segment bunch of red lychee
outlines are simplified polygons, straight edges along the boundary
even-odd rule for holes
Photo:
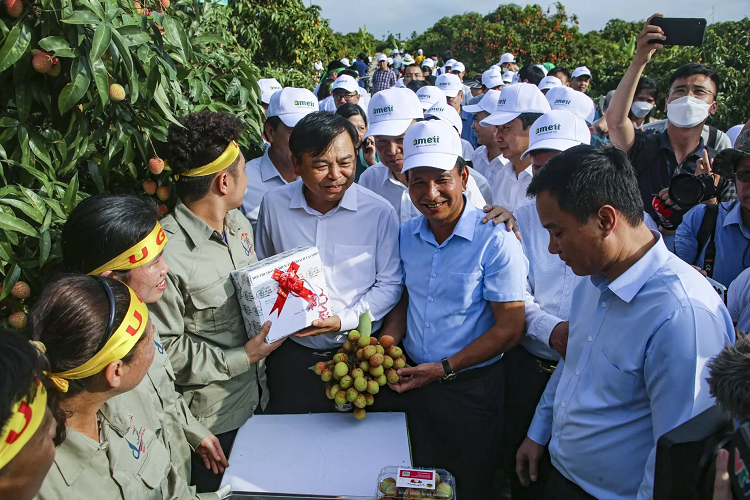
[[[22,302],[30,297],[31,293],[29,285],[22,281],[18,281],[12,288],[10,294],[12,297]],[[15,329],[21,330],[25,328],[27,323],[27,314],[21,309],[11,314],[8,318],[8,322],[11,327]]]
[[[366,417],[365,407],[372,405],[379,390],[388,383],[394,384],[399,382],[397,370],[405,366],[406,361],[401,348],[394,345],[394,338],[385,334],[379,340],[369,335],[369,331],[352,330],[343,345],[329,362],[318,362],[314,367],[314,371],[327,384],[326,396],[340,406],[350,402],[355,406],[354,415],[359,421]]]
[[[450,500],[454,498],[452,485],[446,482],[441,482],[440,474],[436,474],[436,483],[434,489],[425,489],[397,487],[396,479],[391,477],[387,477],[379,483],[378,494],[379,500],[401,500],[424,499],[431,499]]]

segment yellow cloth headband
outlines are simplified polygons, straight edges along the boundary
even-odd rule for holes
[[[159,222],[157,222],[153,230],[142,240],[121,254],[89,273],[87,274],[94,276],[98,275],[105,271],[120,271],[133,269],[145,265],[157,257],[167,242],[167,238]]]
[[[180,174],[175,174],[173,179],[178,180],[181,176],[190,177],[199,177],[214,174],[227,168],[238,158],[240,151],[236,142],[232,141],[221,155],[215,160],[206,165],[189,170]]]
[[[73,380],[86,378],[101,372],[112,362],[121,359],[127,355],[142,335],[145,330],[148,320],[148,310],[146,304],[128,287],[130,294],[130,302],[128,310],[123,321],[106,343],[104,347],[85,363],[81,366],[61,373],[53,373],[48,375],[52,383],[62,392],[68,392],[68,380]]]
[[[15,403],[11,409],[11,416],[0,433],[0,469],[6,466],[23,448],[33,436],[43,421],[46,410],[47,392],[38,378],[35,382],[36,388],[36,395],[31,403],[25,398]]]

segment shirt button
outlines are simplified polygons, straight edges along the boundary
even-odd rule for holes
[[[435,278],[436,276],[436,274],[432,274],[432,277]]]
[[[566,402],[562,402],[561,405],[564,409],[566,406]]]
[[[578,376],[580,375],[580,370],[576,370],[575,375]]]
[[[570,294],[570,292],[565,292],[564,294],[565,296],[569,296]]]
[[[602,302],[602,304],[601,304],[603,308],[606,308],[607,307],[607,303],[606,302]]]
[[[554,435],[558,438],[560,437],[560,432],[558,432]]]
[[[589,342],[592,342],[593,341],[593,337],[591,336],[589,336],[588,339]]]
[[[433,298],[429,297],[428,300],[429,302],[433,302],[434,300]]]
[[[441,249],[437,249],[437,253],[440,253],[441,251]]]
[[[426,328],[430,328],[430,324],[426,324]]]

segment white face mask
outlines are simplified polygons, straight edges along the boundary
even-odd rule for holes
[[[667,108],[667,116],[670,122],[676,126],[682,128],[692,128],[704,122],[709,115],[709,109],[711,105],[699,99],[689,96],[685,96],[668,103]]]
[[[636,101],[631,104],[631,113],[638,118],[642,118],[646,116],[654,107],[654,105],[647,102]]]

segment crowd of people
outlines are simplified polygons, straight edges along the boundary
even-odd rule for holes
[[[367,310],[376,336],[391,335],[402,348],[408,363],[369,410],[406,412],[414,467],[443,467],[455,475],[461,499],[497,499],[505,489],[513,500],[648,499],[654,496],[656,443],[659,437],[713,405],[706,364],[750,330],[750,122],[724,133],[709,125],[721,88],[720,71],[695,62],[676,69],[666,90],[642,74],[663,46],[664,32],[648,22],[638,37],[634,59],[615,90],[596,103],[587,93],[593,74],[584,66],[571,70],[546,63],[519,66],[511,53],[472,80],[452,54],[381,54],[373,71],[366,56],[329,63],[316,90],[283,87],[273,79],[260,80],[265,154],[248,162],[237,144],[247,125],[231,114],[205,111],[182,117],[158,152],[170,165],[179,199],[173,211],[162,219],[151,200],[117,193],[92,196],[75,207],[62,230],[62,270],[50,277],[29,314],[28,339],[7,331],[0,338],[0,497],[15,500],[101,499],[223,499],[230,487],[219,488],[238,429],[256,414],[297,414],[336,411],[308,367],[332,357]],[[264,342],[272,323],[247,333],[230,272],[302,245],[318,247],[334,315],[278,342]],[[651,119],[659,91],[667,94],[667,121]],[[690,203],[676,181],[701,192]]]

